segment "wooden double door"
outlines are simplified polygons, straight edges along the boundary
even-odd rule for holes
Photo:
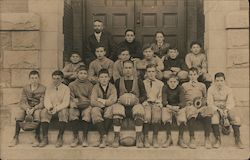
[[[154,36],[155,32],[159,30],[164,32],[166,35],[166,40],[172,45],[177,46],[180,51],[181,55],[186,52],[186,15],[185,0],[86,0],[85,3],[85,38],[90,35],[93,31],[93,21],[98,18],[104,22],[105,29],[109,31],[112,34],[114,42],[118,43],[124,40],[124,31],[129,28],[135,30],[136,34],[136,39],[143,44],[148,43],[154,41]]]

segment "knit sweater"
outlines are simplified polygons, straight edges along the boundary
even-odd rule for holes
[[[89,79],[92,81],[97,81],[98,77],[97,76],[100,70],[103,69],[107,69],[109,73],[109,76],[112,77],[113,73],[113,64],[114,62],[106,57],[103,57],[105,58],[101,60],[97,59],[96,59],[90,63],[89,68],[88,75],[89,73]]]
[[[160,103],[162,103],[162,88],[164,84],[163,83],[163,82],[157,79],[156,79],[152,81],[150,79],[146,79],[142,82],[144,83],[147,95],[147,99],[153,102]]]
[[[185,60],[186,64],[189,69],[192,67],[198,68],[201,72],[202,70],[202,73],[207,73],[207,59],[205,54],[203,53],[196,54],[192,53],[188,53],[185,58]]]
[[[72,78],[70,77],[72,74],[72,72],[76,72],[77,69],[81,66],[86,65],[82,62],[79,62],[75,64],[74,63],[70,63],[66,64],[62,70],[63,74],[64,72],[64,77],[67,78]]]
[[[137,79],[137,82],[135,80],[135,79],[131,80],[124,80],[125,87],[127,92],[131,92],[134,87],[133,86],[134,83],[136,82],[138,87],[139,91],[140,92],[136,91],[137,92],[139,93],[139,102],[142,103],[147,99],[147,97],[145,87],[143,81],[141,79]],[[119,80],[115,81],[115,85],[117,89],[118,96],[119,98],[122,94],[120,93],[124,93],[120,91],[120,83],[121,79],[117,79]]]
[[[48,86],[45,93],[44,104],[45,108],[49,109],[54,108],[56,107],[57,111],[59,111],[65,108],[69,107],[70,99],[70,91],[69,87],[61,83],[58,87],[53,86],[55,85]]]
[[[234,108],[235,104],[233,93],[232,89],[230,87],[226,86],[225,86],[220,89],[214,85],[213,84],[210,88],[209,86],[207,97],[207,102],[209,106],[213,107],[217,107],[224,106],[228,109],[230,109]]]
[[[131,57],[136,58],[141,58],[143,57],[141,44],[137,41],[134,40],[132,43],[130,43],[125,40],[125,41],[122,42],[118,44],[118,48],[117,46],[118,50],[116,54],[117,54],[117,56],[121,53],[118,53],[120,48],[128,48],[129,52],[131,56]]]
[[[88,80],[87,79],[85,80],[76,79],[76,80],[70,83],[69,85],[70,91],[70,95],[71,99],[70,106],[72,107],[76,105],[77,106],[83,103],[89,102],[90,105],[90,98],[93,86],[91,82]]]
[[[194,98],[198,97],[202,97],[206,98],[206,88],[205,84],[198,82],[194,82],[193,84],[190,80],[190,82],[183,83],[182,86],[184,90],[185,103],[187,104],[189,103],[193,103]]]
[[[163,61],[164,65],[164,70],[171,70],[172,67],[177,67],[181,69],[182,70],[183,70],[187,71],[188,69],[183,59],[181,59],[177,57],[176,59],[171,59],[170,57],[168,58]]]
[[[91,106],[94,107],[98,107],[102,108],[103,106],[103,104],[96,99],[101,98],[106,100],[105,106],[110,106],[114,104],[115,102],[116,104],[117,98],[117,92],[115,86],[113,84],[109,83],[107,87],[106,91],[103,90],[99,82],[98,84],[97,82],[96,86],[95,84],[92,90],[91,97]]]
[[[162,58],[162,57],[167,55],[167,52],[170,46],[170,44],[165,42],[163,42],[162,46],[158,46],[156,42],[154,43],[152,43],[151,46],[153,50],[155,55],[156,55],[160,58]]]
[[[179,106],[181,108],[185,107],[185,100],[183,88],[182,86],[178,86],[174,89],[171,89],[168,85],[164,85],[163,89],[162,90],[162,96],[163,102],[163,106],[170,105],[175,106]]]
[[[114,63],[113,68],[113,80],[115,81],[123,76],[123,61],[119,60],[118,60]],[[135,68],[134,71],[134,76],[137,76],[137,72]]]
[[[152,59],[149,60],[145,59],[138,61],[136,65],[137,65],[137,69],[145,70],[147,65],[149,64],[153,64],[157,66],[156,67],[158,71],[162,71],[164,69],[164,65],[161,59],[157,56],[153,56]]]
[[[42,84],[38,84],[38,88],[32,91],[31,88],[31,84],[24,86],[22,92],[20,103],[20,107],[25,110],[28,108],[33,107],[36,109],[42,109],[44,106],[44,96],[46,88]]]

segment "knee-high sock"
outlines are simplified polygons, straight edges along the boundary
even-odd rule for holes
[[[204,127],[205,133],[205,137],[209,137],[210,136],[211,128],[211,117],[204,117],[203,122],[204,120]]]
[[[79,125],[79,120],[72,120],[71,123],[72,127],[73,135],[76,136],[78,135]]]
[[[171,135],[171,123],[170,122],[166,122],[165,127],[165,131],[166,129],[167,136]]]
[[[43,135],[43,137],[46,137],[44,138],[48,137],[48,135],[49,123],[47,122],[41,122],[41,126]]]
[[[106,133],[107,135],[112,124],[112,119],[106,118],[104,120],[104,124]]]
[[[96,126],[101,136],[105,135],[106,133],[104,125],[104,122],[100,122],[96,123]]]
[[[16,124],[15,133],[15,137],[18,136],[19,136],[20,130],[21,128],[19,123],[23,121],[18,121],[17,119]]]
[[[188,120],[188,125],[189,133],[190,137],[194,137],[194,132],[195,118],[193,117]]]
[[[220,137],[219,124],[214,124],[212,125],[213,133],[216,139],[218,139]]]
[[[62,136],[63,136],[66,126],[66,122],[61,121],[60,123],[59,121],[59,134],[57,135]]]
[[[41,124],[40,121],[35,131],[35,134],[36,136],[40,136],[40,126]]]
[[[83,128],[83,136],[85,136],[86,137],[88,133],[89,122],[83,120],[82,122]]]
[[[144,123],[143,128],[144,135],[146,135],[147,137],[149,130],[149,124],[148,123]]]
[[[160,126],[160,123],[154,123],[152,124],[153,126],[153,135],[158,135],[159,130]]]
[[[235,138],[236,137],[240,137],[240,129],[239,131],[240,126],[238,125],[232,125],[232,126],[234,133]]]
[[[183,137],[184,129],[185,129],[185,125],[182,121],[179,126],[179,137]]]

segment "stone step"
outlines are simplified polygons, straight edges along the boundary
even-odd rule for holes
[[[234,147],[222,147],[218,149],[205,149],[204,147],[200,147],[196,149],[182,149],[176,146],[174,146],[167,148],[145,148],[139,149],[135,147],[127,147],[111,148],[109,147],[102,149],[95,147],[91,147],[83,148],[81,147],[71,148],[68,146],[64,146],[60,148],[55,148],[54,145],[49,145],[44,148],[33,148],[27,144],[23,144],[16,147],[10,148],[6,148],[2,149],[1,159],[5,160],[9,159],[28,160],[33,160],[37,159],[46,160],[71,160],[75,159],[88,160],[92,159],[99,160],[133,160],[164,160],[168,159],[181,160],[192,160],[196,159],[209,160],[245,160],[249,159],[249,148],[242,149],[238,149]]]
[[[21,131],[19,138],[20,144],[32,144],[34,141],[34,131]],[[2,135],[2,139],[3,144],[7,144],[12,140],[14,133],[14,127],[5,127],[3,131],[4,135]],[[225,147],[230,147],[234,146],[234,141],[233,132],[231,128],[231,132],[230,135],[225,135],[221,134],[222,142],[222,146]],[[89,131],[88,137],[88,141],[90,145],[91,146],[95,146],[99,144],[99,133],[96,131]],[[241,136],[242,142],[244,142],[246,146],[248,146],[249,140],[249,127],[245,125],[244,125],[240,128],[241,132]],[[195,133],[196,141],[198,146],[202,146],[204,143],[204,132],[202,131],[196,131]],[[65,145],[69,145],[72,141],[73,137],[72,131],[66,130],[64,134],[64,143]],[[49,133],[49,140],[50,144],[54,144],[56,143],[58,131],[56,130],[50,130]],[[158,137],[159,142],[160,144],[164,143],[166,136],[166,135],[165,131],[160,131]],[[175,145],[176,145],[178,138],[178,131],[172,131],[172,137]],[[113,140],[114,136],[114,135],[112,131],[110,131],[108,135],[108,143],[110,146]],[[123,133],[124,134],[132,136],[136,137],[135,136],[135,132],[133,131],[121,131],[121,137]],[[184,139],[187,143],[189,140],[189,135],[187,129],[184,134]],[[152,131],[150,131],[149,134],[149,141],[152,142]],[[211,141],[215,141],[212,133],[211,136]],[[80,138],[83,132],[79,132]]]

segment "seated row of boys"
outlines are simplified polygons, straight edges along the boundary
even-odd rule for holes
[[[191,52],[186,55],[185,60],[179,56],[177,48],[172,47],[164,41],[164,36],[163,32],[156,32],[155,36],[156,42],[151,44],[147,44],[138,52],[135,48],[131,48],[130,43],[125,43],[128,45],[121,45],[117,50],[117,57],[115,62],[107,57],[106,49],[103,45],[96,46],[95,53],[96,58],[88,64],[89,70],[89,76],[90,80],[94,85],[97,81],[97,76],[99,71],[103,68],[108,69],[111,76],[114,81],[121,77],[122,75],[123,62],[129,59],[135,63],[135,74],[138,74],[143,80],[147,63],[148,64],[155,64],[157,67],[157,79],[163,80],[168,79],[170,75],[174,74],[178,76],[181,82],[182,83],[188,80],[188,75],[187,71],[192,67],[195,67],[199,69],[199,82],[203,82],[206,86],[208,88],[212,80],[207,71],[207,64],[206,55],[202,51],[202,45],[198,42],[192,42],[190,46],[190,50]],[[65,66],[63,70],[65,77],[65,84],[68,84],[76,78],[76,70],[80,65],[84,65],[78,52],[73,52],[70,58],[70,63]],[[130,42],[135,39],[129,37],[134,37],[134,30],[127,30],[125,33],[126,40]],[[160,42],[163,43],[162,46],[158,47]],[[132,51],[136,50],[136,54]]]
[[[77,79],[68,86],[62,83],[64,76],[63,72],[59,71],[52,72],[53,85],[46,88],[39,83],[39,74],[36,70],[29,73],[30,84],[24,87],[20,104],[20,108],[17,111],[15,137],[9,146],[14,146],[18,144],[19,140],[20,124],[23,121],[26,114],[33,114],[34,120],[41,123],[42,133],[43,137],[40,141],[40,127],[37,128],[35,134],[36,142],[32,145],[35,147],[45,147],[48,143],[48,132],[49,126],[52,116],[58,115],[59,119],[59,132],[56,147],[63,147],[63,136],[66,124],[72,125],[74,137],[70,147],[75,147],[80,143],[79,136],[79,126],[83,126],[82,147],[88,146],[88,141],[87,137],[88,131],[88,127],[91,121],[96,127],[100,134],[100,148],[106,147],[107,135],[112,123],[115,137],[112,146],[119,147],[121,126],[123,118],[129,117],[133,119],[135,124],[136,140],[137,148],[150,147],[150,143],[148,139],[149,124],[152,124],[153,130],[153,145],[155,148],[159,147],[158,138],[158,132],[161,124],[163,124],[167,134],[166,139],[162,147],[168,147],[172,145],[171,129],[172,117],[175,116],[179,127],[178,145],[183,148],[196,148],[195,135],[195,120],[202,120],[205,132],[205,147],[209,149],[210,147],[219,148],[221,144],[219,125],[220,118],[218,111],[226,112],[233,129],[235,138],[235,143],[238,148],[244,148],[240,139],[240,123],[239,118],[234,111],[234,101],[231,89],[225,85],[225,76],[222,72],[215,74],[214,83],[208,90],[208,94],[204,84],[197,81],[199,74],[198,68],[190,68],[188,73],[189,81],[179,85],[179,78],[175,75],[171,75],[168,79],[166,84],[156,78],[157,72],[157,67],[153,64],[146,65],[146,77],[143,81],[134,74],[135,66],[131,60],[123,61],[123,76],[117,79],[114,84],[110,83],[111,76],[107,69],[101,69],[98,74],[98,82],[93,86],[88,77],[88,72],[86,68],[82,66],[77,69]],[[197,97],[207,98],[207,106],[204,99],[200,108],[196,108],[192,101]],[[183,139],[184,127],[187,125],[190,137],[188,146]],[[215,141],[213,146],[210,141],[210,128],[212,128],[215,136]]]

